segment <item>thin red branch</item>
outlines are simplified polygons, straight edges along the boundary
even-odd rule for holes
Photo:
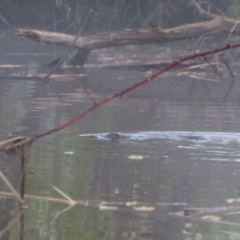
[[[95,106],[97,103],[95,99],[93,98],[88,90],[85,86],[86,85],[82,84],[82,87],[85,92],[87,95],[88,97],[89,95],[89,97],[93,102]]]
[[[149,76],[149,77],[144,79],[117,93],[98,102],[84,112],[65,123],[57,127],[46,132],[36,136],[32,138],[32,140],[37,139],[55,132],[62,130],[75,123],[87,115],[91,112],[115,98],[120,97],[129,92],[134,90],[147,83],[156,78],[163,73],[177,65],[182,62],[199,57],[204,57],[208,55],[215,54],[226,50],[235,48],[240,47],[240,43],[235,43],[237,44],[227,44],[226,46],[212,50],[205,51],[188,55],[184,57],[182,57],[177,60],[173,61],[163,68]]]

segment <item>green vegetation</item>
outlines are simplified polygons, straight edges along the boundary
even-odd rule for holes
[[[60,9],[63,8],[66,14],[67,21],[68,20],[69,20],[71,12],[71,8],[69,4],[70,3],[68,3],[64,0],[56,0],[56,2],[55,2],[57,7]]]
[[[239,19],[240,15],[240,4],[238,4],[230,6],[228,13],[229,11],[229,16],[231,16],[231,17]]]

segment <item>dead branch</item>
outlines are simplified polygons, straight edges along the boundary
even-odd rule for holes
[[[1,139],[0,142],[0,153],[3,152],[5,152],[9,154],[15,154],[17,150],[21,149],[22,150],[24,155],[26,154],[27,156],[27,153],[31,144],[31,139],[30,137],[22,136],[17,136],[19,137],[14,137],[5,139]],[[28,143],[27,144],[27,145],[24,144]]]
[[[197,10],[199,13],[199,14],[203,19],[208,20],[212,20],[217,18],[220,16],[210,13],[211,12],[207,12],[194,0],[192,0],[193,3],[197,9]]]
[[[174,41],[184,39],[199,37],[203,35],[224,31],[230,31],[236,23],[235,19],[227,18],[223,18],[219,17],[209,21],[197,23],[182,25],[178,27],[167,29],[152,28],[136,30],[128,30],[128,29],[121,31],[100,33],[87,36],[79,37],[77,41],[73,45],[74,48],[79,49],[96,49],[126,45],[140,44],[161,43],[170,41]],[[25,39],[40,43],[45,43],[62,45],[67,47],[72,46],[73,41],[74,43],[75,36],[62,33],[50,32],[43,31],[31,29],[18,29],[17,34]]]

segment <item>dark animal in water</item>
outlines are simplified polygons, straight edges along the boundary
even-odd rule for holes
[[[118,141],[122,139],[127,139],[128,137],[128,136],[117,133],[108,133],[104,134],[101,138],[101,139],[103,139],[113,141]],[[100,138],[100,137],[97,135],[91,135],[91,138]]]
[[[72,58],[67,64],[73,66],[79,66],[83,67],[87,59],[90,52],[90,50],[88,49],[80,49]],[[60,64],[61,61],[63,61],[61,57],[55,59],[48,64],[47,65],[48,68],[52,69],[59,65],[59,68],[62,64],[62,63]]]
[[[83,66],[87,59],[90,52],[90,50],[88,49],[80,49],[77,53],[71,60],[69,64],[75,66],[79,66],[83,67]]]
[[[205,137],[199,136],[189,135],[191,136],[186,136],[187,141],[188,140],[194,141],[198,141],[207,140],[204,138]]]

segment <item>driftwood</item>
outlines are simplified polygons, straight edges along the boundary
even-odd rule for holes
[[[174,28],[166,29],[162,29],[159,27],[135,30],[130,30],[126,29],[122,31],[99,33],[87,36],[81,36],[76,39],[76,36],[54,32],[49,32],[31,29],[18,29],[17,34],[22,37],[35,42],[42,43],[59,44],[67,47],[71,47],[79,50],[79,65],[83,65],[88,56],[89,52],[93,49],[97,49],[111,47],[126,45],[143,44],[148,44],[153,43],[157,44],[165,42],[199,37],[221,32],[229,33],[232,29],[236,30],[239,28],[236,20],[224,16],[220,16],[207,12],[203,9],[200,6],[195,0],[191,0],[202,18],[208,21],[183,25]]]
[[[77,54],[74,59],[77,59],[74,61],[75,65],[79,65],[83,66],[91,50],[96,49],[118,46],[127,45],[140,44],[161,43],[165,42],[191,38],[198,37],[221,32],[225,32],[229,33],[231,29],[235,26],[236,22],[234,19],[224,18],[216,18],[216,19],[204,22],[189,24],[169,29],[164,29],[154,28],[135,30],[126,30],[114,32],[110,32],[100,33],[88,36],[81,36],[74,43],[75,36],[62,33],[53,32],[49,32],[31,29],[18,29],[18,35],[32,41],[40,43],[46,43],[62,45],[67,47],[71,47],[79,50]]]
[[[22,37],[35,42],[44,43],[57,44],[78,49],[96,49],[126,45],[141,44],[160,43],[203,36],[219,32],[230,31],[234,26],[236,24],[236,20],[228,18],[220,18],[220,17],[209,21],[191,24],[184,25],[177,27],[169,29],[152,28],[136,30],[126,30],[114,32],[107,32],[95,34],[87,36],[83,36],[79,37],[75,43],[73,43],[76,37],[68,34],[53,32],[49,32],[31,29],[19,29],[17,34]]]

